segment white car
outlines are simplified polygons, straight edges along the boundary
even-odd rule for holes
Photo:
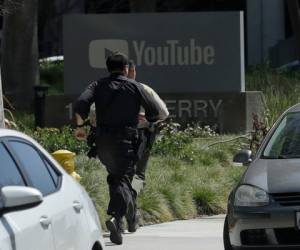
[[[0,129],[0,240],[0,250],[104,250],[104,244],[101,227],[98,216],[93,203],[84,189],[70,176],[61,167],[39,144],[29,137],[18,132],[5,129]]]

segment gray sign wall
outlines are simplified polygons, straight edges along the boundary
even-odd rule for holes
[[[120,51],[127,54],[137,63],[138,80],[148,84],[160,93],[175,93],[232,92],[239,93],[245,91],[244,74],[244,49],[243,12],[202,12],[199,13],[112,14],[94,15],[69,15],[64,17],[64,45],[65,67],[65,93],[69,95],[77,95],[92,81],[108,75],[105,66],[105,57],[112,51]]]
[[[260,118],[263,113],[264,108],[263,103],[263,97],[261,92],[245,92],[243,93],[218,93],[186,94],[163,94],[162,97],[166,103],[170,113],[169,118],[184,125],[188,124],[197,123],[201,125],[210,125],[222,133],[236,133],[253,131],[253,122],[252,118],[253,114],[258,115]],[[58,96],[51,95],[46,98],[46,118],[45,125],[52,127],[59,127],[70,124],[74,121],[73,112],[73,102],[77,96],[56,95]]]

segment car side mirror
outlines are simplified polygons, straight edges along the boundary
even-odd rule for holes
[[[3,202],[4,208],[4,209],[8,209],[20,207],[25,206],[34,206],[40,204],[43,200],[43,196],[40,191],[34,188],[21,186],[6,186],[1,189],[1,195],[0,193]]]
[[[244,165],[250,164],[252,161],[252,151],[250,150],[241,150],[239,153],[234,156],[233,162],[236,163],[240,163]]]

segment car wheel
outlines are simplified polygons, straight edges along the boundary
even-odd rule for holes
[[[223,238],[224,248],[226,250],[233,250],[232,246],[230,242],[229,231],[228,221],[228,217],[226,216],[224,224],[223,234]]]

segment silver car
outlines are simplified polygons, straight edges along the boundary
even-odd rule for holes
[[[243,163],[247,168],[237,187],[231,192],[228,204],[228,211],[224,226],[224,242],[225,250],[240,249],[300,249],[300,104],[297,104],[286,111],[275,124],[264,140],[256,155],[252,155],[251,151],[244,150],[235,155],[234,162]]]
[[[95,206],[83,187],[68,174],[64,170],[52,157],[49,153],[30,137],[12,130],[0,129],[0,250],[103,250],[105,249],[101,226]]]

